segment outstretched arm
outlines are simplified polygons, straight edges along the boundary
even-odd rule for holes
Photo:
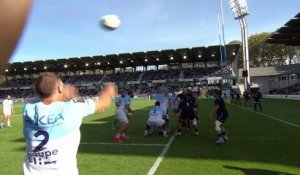
[[[77,88],[75,86],[71,85],[64,85],[64,89],[63,94],[65,99],[63,100],[70,100],[74,98],[77,98],[79,96],[79,92]]]
[[[104,88],[100,93],[98,97],[98,100],[95,100],[95,110],[96,112],[100,112],[104,110],[102,109],[108,109],[111,105],[113,97],[115,97],[117,94],[117,87],[113,84],[109,84],[104,87]]]

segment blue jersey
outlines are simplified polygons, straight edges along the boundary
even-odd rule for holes
[[[149,114],[148,113],[149,117],[148,120],[153,121],[161,120],[163,116],[163,112],[160,106],[154,106],[154,107],[150,109]]]
[[[180,103],[179,104],[179,108],[182,112],[182,114],[191,115],[193,112],[194,114],[195,103],[194,99],[189,97],[190,96],[182,96],[182,99]]]
[[[179,97],[175,94],[174,94],[169,98],[171,98],[172,104],[172,109],[177,109],[180,102],[180,101]]]
[[[25,105],[23,114],[24,118],[24,129],[23,131],[26,142],[26,154],[23,169],[23,175],[31,174],[29,175],[38,174],[53,174],[57,175],[66,174],[78,174],[76,156],[80,140],[80,131],[79,129],[82,122],[82,117],[95,113],[95,105],[93,100],[88,100],[61,102],[56,102],[46,105],[41,102],[37,102]]]
[[[262,97],[262,93],[260,92],[255,92],[257,93],[253,94],[253,98],[254,102],[261,102]]]
[[[126,105],[130,105],[131,104],[131,100],[129,96],[125,96],[125,97],[120,96],[118,97],[117,97],[115,101],[118,105],[116,109],[119,110],[124,110],[125,112],[126,108]]]
[[[217,97],[214,101],[214,105],[219,107],[218,108],[218,109],[216,113],[218,114],[216,115],[220,115],[224,113],[227,113],[227,111],[224,100],[222,97]]]
[[[160,102],[160,106],[162,107],[166,107],[167,109],[169,102],[170,98],[168,94],[162,93],[158,93],[154,95],[154,98],[155,100]]]

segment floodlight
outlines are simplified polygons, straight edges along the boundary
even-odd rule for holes
[[[249,12],[246,0],[230,0],[229,2],[230,8],[234,14],[234,19],[238,19],[247,15],[249,15]]]
[[[243,72],[246,72],[243,74],[244,80],[244,85],[245,91],[249,91],[250,89],[251,81],[250,83],[249,63],[249,59],[248,32],[248,27],[245,18],[246,15],[249,15],[249,12],[246,0],[229,0],[229,4],[231,9],[234,14],[234,19],[239,20],[240,26],[241,26],[241,30],[243,50]],[[236,53],[232,54],[235,55],[235,54]]]

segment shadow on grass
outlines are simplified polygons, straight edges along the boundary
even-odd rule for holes
[[[244,168],[232,166],[224,166],[224,168],[232,170],[237,170],[242,172],[246,175],[294,175],[290,173],[276,171],[270,170],[261,169],[251,168]]]

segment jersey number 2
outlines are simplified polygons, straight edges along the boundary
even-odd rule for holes
[[[43,150],[44,149],[43,146],[46,145],[49,140],[49,134],[47,132],[41,130],[37,131],[34,135],[35,137],[44,136],[44,138],[40,143],[38,146],[37,145],[33,151],[34,152],[38,152]]]

